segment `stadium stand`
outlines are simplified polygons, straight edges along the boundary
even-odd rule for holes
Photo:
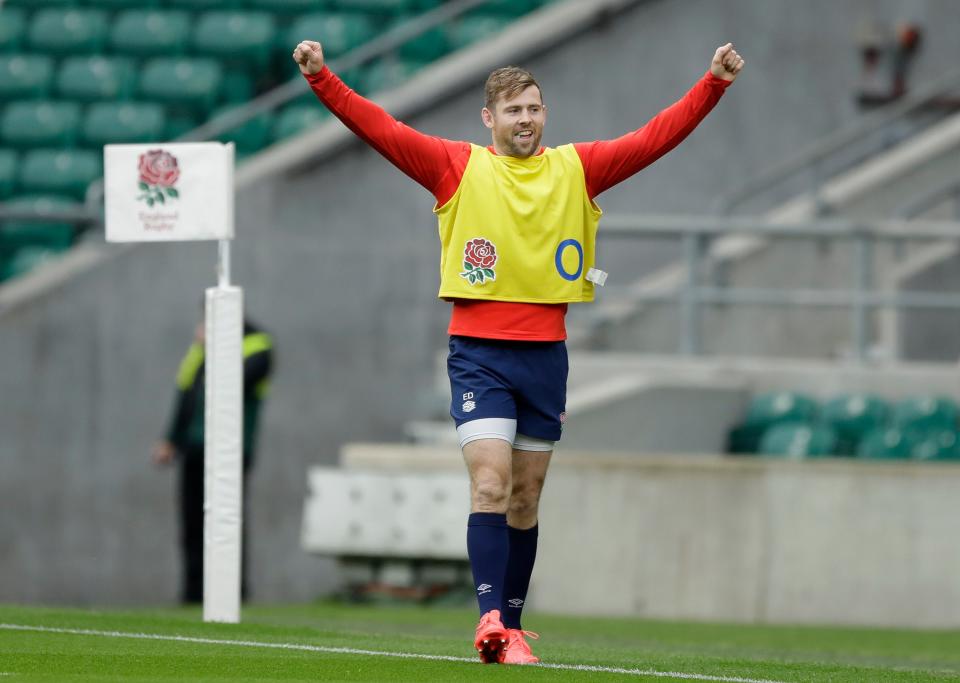
[[[12,0],[0,9],[0,201],[56,192],[69,204],[84,197],[84,183],[99,179],[99,148],[107,144],[171,140],[297,76],[289,57],[292,44],[311,36],[322,40],[328,59],[340,57],[400,23],[441,5],[441,0],[91,0],[54,0],[42,3]],[[522,2],[489,2],[442,27],[427,30],[392,53],[341,75],[359,91],[368,94],[398,86],[429,62],[503,29],[510,21],[544,4],[549,0],[526,0]],[[261,113],[216,138],[237,143],[238,157],[244,158],[326,120],[327,114],[309,92],[273,111]],[[35,253],[0,273],[0,281],[44,259]],[[30,250],[29,238],[16,239],[17,249]]]

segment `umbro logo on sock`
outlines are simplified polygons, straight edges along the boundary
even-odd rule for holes
[[[524,603],[524,599],[515,598],[507,600],[511,607],[518,608],[522,607]]]
[[[483,595],[490,592],[492,588],[492,585],[484,583],[476,587],[479,595]]]

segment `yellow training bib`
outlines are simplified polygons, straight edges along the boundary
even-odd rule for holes
[[[593,283],[586,280],[585,275],[594,265],[596,231],[602,211],[587,195],[583,167],[574,146],[569,144],[556,148],[547,148],[542,154],[522,159],[497,155],[482,147],[471,145],[471,154],[457,191],[447,203],[436,209],[442,248],[440,297],[540,303],[584,302],[593,300]]]

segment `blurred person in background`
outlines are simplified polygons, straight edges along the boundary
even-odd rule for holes
[[[201,320],[196,327],[193,341],[180,364],[176,379],[176,392],[169,426],[165,438],[156,443],[152,452],[152,461],[158,465],[169,465],[175,462],[179,465],[179,511],[182,578],[181,601],[186,604],[201,603],[203,599],[204,521],[204,501],[205,347],[205,322]],[[261,408],[269,389],[269,379],[273,364],[273,342],[271,336],[245,319],[243,334],[243,457],[244,491],[247,487],[248,474],[254,463],[254,452]],[[245,599],[249,596],[248,567],[247,519],[243,520],[241,596]],[[249,506],[244,504],[244,517]]]
[[[467,546],[481,615],[473,643],[484,663],[536,663],[520,621],[536,556],[539,500],[555,442],[560,439],[565,412],[567,372],[565,317],[568,303],[592,301],[594,284],[602,285],[607,275],[594,267],[595,235],[601,212],[594,198],[642,169],[678,145],[712,109],[745,65],[731,43],[717,48],[705,75],[679,100],[642,127],[617,139],[546,147],[540,145],[547,117],[541,88],[530,73],[516,66],[495,70],[487,80],[481,120],[491,132],[491,146],[485,147],[425,135],[393,119],[385,110],[354,92],[326,67],[320,42],[302,41],[292,55],[320,101],[353,132],[435,196],[441,238],[440,298],[452,301],[448,366],[453,400],[451,408],[471,482],[471,513],[468,519]],[[736,170],[717,168],[717,184],[727,183]]]

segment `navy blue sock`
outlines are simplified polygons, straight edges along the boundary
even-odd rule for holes
[[[503,625],[508,628],[521,629],[521,614],[526,598],[535,561],[538,537],[538,524],[533,527],[525,530],[508,527],[508,532],[510,547],[503,594],[504,598],[501,611]]]
[[[481,615],[491,610],[501,610],[504,579],[509,552],[509,540],[506,514],[490,513],[471,513],[468,518],[467,545]]]

